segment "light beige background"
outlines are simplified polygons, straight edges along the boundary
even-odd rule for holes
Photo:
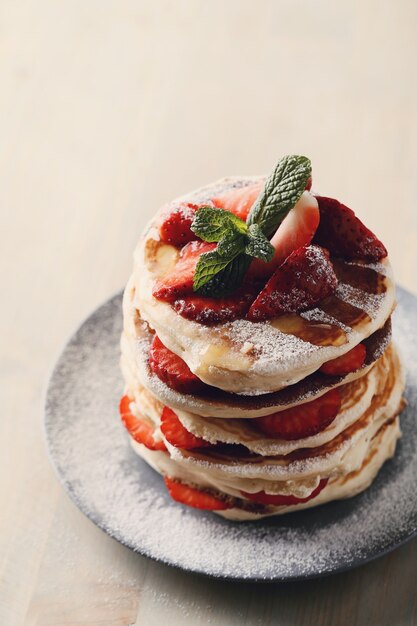
[[[3,331],[1,365],[3,412],[0,422],[0,624],[33,626],[201,624],[250,625],[409,625],[417,623],[417,545],[415,541],[375,563],[344,575],[302,584],[261,586],[216,582],[183,574],[136,556],[96,529],[67,499],[48,464],[42,439],[41,391],[53,361],[68,335],[85,315],[124,284],[130,268],[132,249],[145,220],[160,204],[189,189],[226,174],[267,172],[279,156],[292,151],[312,157],[315,188],[351,204],[388,245],[399,283],[416,292],[417,224],[417,81],[417,3],[413,1],[256,0],[3,0],[0,5],[0,95],[1,327]]]

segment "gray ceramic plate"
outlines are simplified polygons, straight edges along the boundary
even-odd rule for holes
[[[120,294],[109,300],[89,317],[69,341],[56,364],[49,383],[46,401],[46,437],[51,458],[64,487],[78,507],[97,525],[121,543],[142,554],[182,569],[221,578],[275,581],[310,578],[353,567],[387,553],[417,533],[417,430],[414,425],[417,403],[417,298],[399,289],[399,305],[394,317],[394,337],[406,363],[408,381],[406,395],[409,404],[401,418],[403,434],[394,459],[385,465],[370,489],[350,500],[328,504],[319,508],[264,521],[245,523],[228,522],[211,513],[189,509],[172,501],[165,490],[161,477],[134,454],[118,417],[118,402],[122,392],[122,381],[119,369],[119,342],[122,320]]]

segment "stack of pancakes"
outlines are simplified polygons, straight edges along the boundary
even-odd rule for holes
[[[335,292],[310,310],[259,322],[240,319],[213,325],[206,325],[184,318],[169,303],[153,298],[152,291],[155,281],[171,272],[179,253],[176,248],[160,241],[157,216],[140,241],[135,252],[133,272],[125,291],[121,365],[131,414],[152,426],[154,440],[163,443],[157,450],[130,436],[133,447],[154,469],[177,483],[212,496],[225,504],[216,512],[230,519],[243,520],[284,513],[355,495],[370,485],[385,460],[392,456],[400,433],[398,416],[401,410],[404,378],[397,352],[391,341],[391,314],[395,305],[395,288],[388,258],[376,263],[331,259],[339,282]],[[277,439],[261,433],[254,419],[310,403],[337,387],[341,396],[341,407],[335,419],[320,432],[298,439]],[[172,388],[151,370],[148,351],[156,334],[167,349],[180,357],[205,385],[199,393],[182,393]],[[187,431],[212,445],[184,449],[170,442],[159,428],[164,407],[171,409]],[[361,368],[344,375],[330,375],[319,370],[322,365],[348,352],[360,343],[366,346],[366,358]],[[228,178],[181,198],[187,202],[204,203],[217,194],[232,188],[253,185],[259,178]]]

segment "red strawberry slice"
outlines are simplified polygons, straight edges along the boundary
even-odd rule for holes
[[[166,276],[156,281],[152,293],[155,298],[162,300],[171,302],[185,295],[193,294],[193,283],[194,275],[197,263],[201,254],[211,251],[216,248],[217,244],[198,241],[192,241],[185,246],[181,251],[178,261],[172,271]]]
[[[164,481],[171,497],[176,501],[194,508],[206,510],[224,510],[234,506],[206,492],[183,483],[171,477],[165,476]]]
[[[369,261],[377,261],[387,256],[387,250],[383,244],[356,216],[353,210],[342,204],[338,200],[326,197],[316,196],[319,204],[320,216],[320,224],[315,235],[314,242],[327,248],[332,255],[348,259],[361,259]]]
[[[164,346],[157,335],[155,335],[150,350],[149,361],[149,365],[154,374],[171,388],[182,393],[187,393],[189,394],[196,393],[204,387],[204,383],[194,374],[191,371],[187,364],[177,355]]]
[[[326,374],[337,376],[342,376],[355,371],[362,367],[365,361],[366,355],[366,348],[364,344],[359,344],[343,355],[325,363],[320,367],[320,371]]]
[[[271,240],[271,243],[275,249],[275,253],[273,259],[268,264],[257,259],[252,262],[249,272],[249,276],[271,276],[275,269],[280,266],[293,251],[303,246],[310,244],[317,229],[320,219],[320,215],[317,201],[314,196],[309,193],[303,193],[296,205],[291,209],[278,228]]]
[[[296,440],[315,435],[323,430],[334,421],[341,408],[341,395],[337,388],[329,391],[320,397],[310,402],[286,409],[276,413],[256,418],[253,421],[255,426],[265,435],[272,438],[287,440]]]
[[[324,489],[328,482],[328,478],[324,479],[321,479],[317,487],[312,491],[310,495],[304,498],[300,498],[290,495],[280,495],[268,494],[263,491],[252,493],[241,491],[242,495],[248,499],[261,504],[276,506],[289,506],[307,502],[315,497]]]
[[[312,186],[312,176],[310,176],[307,181],[305,189],[308,191],[310,191]]]
[[[159,227],[160,237],[163,242],[176,246],[183,246],[187,243],[199,239],[191,230],[191,225],[194,219],[198,206],[191,203],[180,202],[169,206],[164,212],[162,218],[162,222]]]
[[[337,279],[327,251],[317,246],[310,245],[301,247],[293,252],[275,272],[249,309],[248,318],[253,321],[259,321],[278,316],[284,313],[293,313],[313,306],[333,292],[337,284]]]
[[[160,427],[163,434],[169,443],[176,447],[187,450],[195,448],[208,447],[212,445],[211,443],[206,441],[202,438],[196,436],[191,433],[184,427],[176,414],[170,408],[165,406],[162,413]]]
[[[250,185],[243,187],[232,189],[212,199],[215,206],[230,211],[243,220],[246,221],[248,214],[264,185],[264,181],[259,181]]]
[[[259,291],[255,286],[248,286],[235,291],[231,297],[217,298],[213,298],[196,295],[184,297],[175,301],[173,307],[180,315],[187,319],[195,321],[205,325],[216,324],[244,317],[248,311],[251,304]]]
[[[119,409],[122,422],[129,433],[138,443],[145,445],[148,449],[155,450],[165,451],[166,447],[163,441],[156,441],[153,436],[154,430],[154,426],[144,418],[138,418],[130,411],[130,404],[131,400],[127,396],[123,396],[120,402]]]

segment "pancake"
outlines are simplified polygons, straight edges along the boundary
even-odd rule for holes
[[[370,406],[374,396],[383,393],[389,377],[395,374],[402,381],[402,372],[400,362],[394,347],[390,346],[384,355],[378,361],[370,372],[361,378],[340,387],[342,402],[340,411],[332,423],[323,430],[313,436],[287,441],[269,438],[265,438],[250,419],[241,420],[237,419],[207,418],[177,408],[175,412],[183,426],[194,435],[214,444],[220,443],[242,445],[250,451],[264,456],[280,454],[287,454],[299,448],[315,448],[329,441],[356,421]],[[135,399],[137,413],[147,416],[158,428],[164,404],[157,399],[144,387],[139,387]]]
[[[368,409],[353,423],[326,443],[314,448],[298,448],[286,454],[269,455],[253,454],[244,445],[207,448],[184,450],[173,446],[165,440],[167,448],[172,459],[185,466],[219,479],[242,478],[265,480],[291,480],[318,475],[330,475],[328,473],[352,471],[361,464],[370,440],[384,423],[398,413],[401,404],[404,383],[402,370],[391,367],[383,393],[374,396]]]
[[[148,355],[153,336],[147,324],[142,321],[138,312],[133,303],[132,289],[127,288],[124,297],[124,329],[121,341],[121,365],[129,393],[135,395],[139,386],[144,386],[163,403],[175,409],[185,409],[202,416],[212,417],[243,418],[259,417],[313,400],[333,388],[347,383],[365,375],[385,351],[391,339],[391,322],[389,318],[384,326],[364,341],[366,348],[366,359],[362,368],[344,376],[330,376],[317,371],[295,384],[273,393],[247,396],[230,393],[208,386],[198,395],[180,393],[169,387],[152,373],[148,365]]]
[[[286,455],[299,448],[315,448],[328,442],[335,437],[360,418],[370,406],[373,399],[384,387],[391,370],[400,373],[400,366],[397,354],[390,347],[384,356],[379,359],[375,366],[367,375],[340,387],[342,402],[341,409],[334,421],[326,428],[315,435],[299,439],[286,441],[262,437],[261,433],[252,424],[251,420],[230,420],[218,418],[206,418],[181,410],[176,410],[177,415],[185,428],[194,435],[214,444],[218,442],[245,446],[252,452],[262,455]]]
[[[124,330],[121,340],[121,348],[122,352],[121,365],[129,393],[135,396],[139,386],[145,386],[158,400],[174,409],[185,410],[203,416],[233,418],[249,418],[262,416],[313,400],[333,388],[347,383],[365,375],[385,351],[391,339],[391,322],[389,318],[383,327],[364,340],[366,347],[366,359],[362,368],[344,376],[332,376],[316,371],[294,385],[273,393],[247,396],[230,393],[215,388],[209,387],[197,395],[179,393],[168,386],[152,373],[148,365],[148,355],[153,336],[147,324],[143,322],[134,304],[132,284],[130,282],[124,296]]]
[[[236,507],[221,511],[217,511],[217,514],[225,518],[236,521],[254,520],[303,510],[321,505],[331,501],[350,498],[355,496],[369,487],[375,478],[385,461],[394,456],[397,441],[401,434],[399,426],[399,419],[397,418],[392,422],[385,425],[381,429],[372,442],[367,456],[364,460],[361,468],[345,476],[331,480],[317,496],[308,502],[288,506],[276,507],[265,507],[264,510],[251,511],[241,507]]]
[[[383,326],[390,316],[395,304],[395,288],[388,258],[379,263],[349,262],[332,259],[339,282],[336,292],[314,309],[297,315],[285,316],[264,322],[253,322],[241,319],[213,326],[207,326],[182,318],[168,303],[157,300],[152,296],[152,288],[156,279],[172,271],[179,250],[160,241],[158,228],[158,214],[135,249],[132,281],[134,305],[142,317],[157,333],[164,345],[183,359],[194,373],[207,384],[236,394],[252,395],[270,393],[294,384],[313,373],[325,362],[343,355]],[[206,202],[216,194],[235,187],[248,185],[259,179],[253,178],[223,179],[178,199],[178,201]]]
[[[336,475],[330,478],[324,489],[315,497],[307,502],[281,506],[262,505],[243,498],[236,483],[231,489],[226,483],[214,480],[205,474],[199,475],[192,472],[188,468],[178,465],[164,452],[150,450],[131,439],[133,450],[160,474],[172,476],[184,483],[207,491],[220,499],[232,501],[233,505],[230,509],[213,511],[217,514],[235,521],[253,520],[268,516],[279,515],[320,505],[333,500],[353,497],[365,489],[371,484],[379,470],[385,461],[393,456],[397,440],[401,436],[398,417],[384,423],[371,440],[361,463],[357,468],[342,475]],[[283,482],[275,481],[273,485],[269,485],[269,492],[305,498],[317,487],[320,481],[319,476],[295,482],[287,481]],[[268,488],[265,483],[257,483],[254,492]],[[241,485],[243,491],[249,492],[250,482]]]

